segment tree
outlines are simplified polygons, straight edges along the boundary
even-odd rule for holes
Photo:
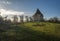
[[[7,14],[4,18],[4,23],[7,23],[7,19],[8,15]]]
[[[27,23],[29,21],[28,16],[25,16],[26,20]]]
[[[11,21],[9,18],[7,21],[10,25]]]
[[[0,14],[0,24],[3,23],[3,18]]]
[[[17,23],[18,22],[18,18],[17,15],[15,15],[13,16],[14,20],[13,18],[14,23]]]
[[[28,17],[30,18],[30,22],[34,21],[33,20],[32,17]]]
[[[0,24],[4,23],[2,22],[4,21],[2,16],[1,15],[1,11],[0,13]]]
[[[4,18],[6,21],[8,16],[8,15],[7,14]]]
[[[50,18],[49,21],[50,22],[59,22],[58,17],[52,17],[54,18]]]
[[[24,16],[22,15],[18,17],[20,17],[20,22],[23,23]]]
[[[58,22],[58,18],[56,17],[53,18],[54,22]]]

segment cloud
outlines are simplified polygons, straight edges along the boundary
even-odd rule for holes
[[[2,8],[6,8],[7,6],[12,4],[12,2],[5,0],[0,0],[0,10]]]
[[[2,8],[1,4],[0,7],[1,8]]]
[[[6,0],[0,0],[0,11],[2,16],[9,15],[23,15],[24,13],[25,12],[21,12],[13,10],[14,9],[10,10],[8,8],[8,11],[6,7],[11,4],[12,4],[10,1]]]
[[[2,1],[3,4],[11,4],[11,2],[7,1]]]
[[[0,4],[11,4],[11,2],[4,0],[2,1],[0,1]]]
[[[22,12],[11,10],[0,9],[1,14],[2,16],[11,15],[24,15],[24,12]]]

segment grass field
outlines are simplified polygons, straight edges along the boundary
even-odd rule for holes
[[[13,24],[9,26],[6,28],[4,27],[7,25],[4,26],[0,26],[4,28],[6,29],[5,30],[0,32],[0,41],[60,41],[60,24],[56,23],[42,22],[27,22],[29,23],[17,24],[18,25]]]

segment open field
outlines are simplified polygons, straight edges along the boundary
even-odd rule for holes
[[[7,25],[0,26],[0,29],[2,26],[4,30],[1,30],[0,33],[0,41],[60,41],[60,24],[56,23],[42,22],[37,23],[39,22],[27,22],[29,23],[19,24],[12,24],[9,26],[5,26]],[[5,29],[5,27],[6,27],[6,28]]]

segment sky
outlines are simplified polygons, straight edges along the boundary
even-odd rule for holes
[[[29,16],[33,16],[36,11],[37,8],[39,8],[39,9],[44,16],[44,18],[48,18],[55,17],[55,16],[60,18],[60,0],[0,0],[0,11],[2,16],[10,15],[8,16],[15,15],[22,15]]]

